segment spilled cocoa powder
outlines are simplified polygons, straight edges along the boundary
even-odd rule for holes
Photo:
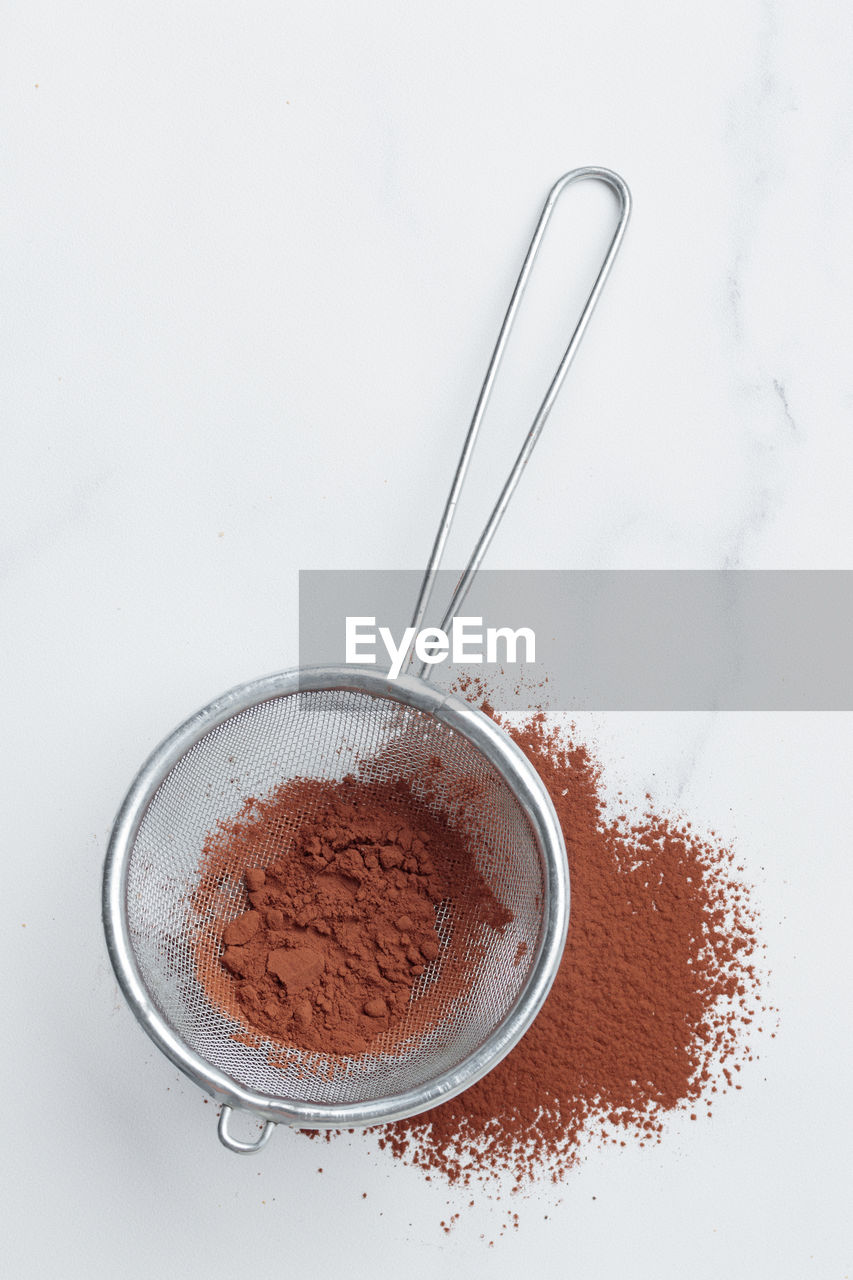
[[[512,917],[496,900],[475,867],[463,834],[414,796],[406,782],[380,785],[349,776],[339,783],[301,779],[290,780],[268,797],[247,799],[240,814],[208,835],[195,907],[206,922],[196,947],[196,971],[211,1000],[250,1032],[280,1041],[287,1047],[341,1055],[361,1054],[410,1013],[413,995],[419,986],[428,992],[417,1004],[421,1031],[436,1011],[428,997],[431,975],[441,959],[443,999],[462,989],[477,955],[476,925],[502,930]],[[464,902],[466,911],[456,917],[446,956],[436,926],[436,907],[449,900]],[[233,918],[235,898],[244,909]]]
[[[532,1179],[559,1182],[590,1146],[660,1143],[668,1115],[680,1110],[692,1120],[711,1114],[714,1098],[729,1089],[738,1089],[742,1065],[753,1058],[753,1035],[768,1031],[773,1012],[762,999],[758,923],[742,870],[730,849],[693,831],[690,823],[648,811],[640,818],[610,817],[604,803],[600,768],[588,750],[535,715],[522,727],[504,726],[540,774],[553,800],[566,840],[571,878],[571,915],[566,950],[546,1004],[522,1040],[498,1066],[468,1090],[431,1111],[372,1131],[380,1146],[402,1160],[463,1186],[509,1180],[516,1191]]]

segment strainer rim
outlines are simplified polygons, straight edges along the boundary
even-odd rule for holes
[[[567,935],[570,901],[569,871],[562,829],[543,781],[522,751],[490,717],[469,702],[412,675],[391,679],[387,674],[364,668],[318,666],[292,668],[234,686],[184,721],[155,748],[136,774],[115,819],[105,857],[102,912],[108,952],[120,987],[139,1023],[158,1047],[180,1070],[219,1102],[252,1112],[269,1121],[305,1128],[349,1128],[386,1123],[420,1113],[457,1095],[491,1070],[521,1039],[543,1004],[557,971]],[[190,1047],[168,1024],[150,995],[137,964],[129,931],[126,890],[130,859],[139,830],[153,796],[178,760],[214,728],[249,708],[280,697],[311,691],[351,691],[389,699],[432,714],[441,722],[462,734],[484,755],[511,788],[529,820],[542,853],[545,870],[542,932],[537,955],[512,1007],[480,1047],[452,1069],[413,1089],[371,1101],[340,1105],[279,1098],[242,1085]]]

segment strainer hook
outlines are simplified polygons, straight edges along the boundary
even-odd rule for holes
[[[218,1136],[223,1145],[231,1151],[240,1154],[251,1154],[259,1151],[267,1144],[276,1126],[276,1122],[267,1120],[258,1139],[253,1142],[246,1142],[237,1138],[230,1132],[229,1124],[233,1109],[229,1104],[222,1104],[218,1125]]]

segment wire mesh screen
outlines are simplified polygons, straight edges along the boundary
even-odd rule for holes
[[[127,890],[129,937],[144,982],[155,1005],[178,1036],[199,1055],[243,1085],[280,1100],[337,1105],[365,1103],[425,1086],[475,1053],[514,1006],[537,957],[543,927],[545,882],[543,858],[527,816],[506,781],[466,737],[430,715],[383,696],[332,689],[295,692],[260,702],[214,728],[177,762],[155,793],[142,822],[129,859]],[[197,944],[207,924],[195,898],[206,837],[223,821],[234,818],[248,797],[263,797],[293,777],[336,781],[351,773],[376,782],[406,780],[415,800],[465,832],[468,860],[513,918],[502,931],[471,923],[472,903],[463,892],[436,906],[436,928],[445,944],[417,981],[404,1017],[360,1055],[348,1057],[311,1052],[256,1033],[220,1008],[209,993],[230,980],[213,951],[204,956]],[[244,911],[243,867],[235,865],[222,881],[222,896],[233,919]],[[269,866],[312,813],[294,813],[292,830],[280,830],[266,852]],[[442,759],[441,784],[425,792],[421,781],[434,757]],[[448,943],[456,936],[470,939],[464,955]],[[458,981],[459,965],[465,969],[464,990]]]

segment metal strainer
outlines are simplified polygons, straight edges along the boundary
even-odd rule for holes
[[[547,996],[559,963],[568,925],[569,879],[563,836],[545,787],[524,755],[494,721],[465,701],[429,685],[426,670],[394,680],[373,670],[323,667],[289,671],[243,684],[203,708],[172,733],[143,764],[116,818],[105,862],[103,912],[108,948],[121,988],[145,1030],[175,1065],[221,1103],[219,1137],[232,1151],[258,1151],[279,1122],[305,1128],[369,1126],[416,1114],[459,1093],[491,1069],[520,1040]],[[334,781],[350,773],[375,781],[405,779],[414,798],[470,833],[468,855],[498,901],[513,914],[503,932],[475,923],[463,995],[452,978],[452,948],[444,948],[419,979],[402,1022],[374,1042],[369,1052],[347,1058],[301,1050],[255,1035],[217,1008],[206,993],[211,975],[199,973],[196,943],[205,921],[194,899],[206,835],[237,813],[246,797],[266,794],[295,776]],[[587,167],[564,175],[548,195],[505,317],[468,433],[415,611],[414,626],[422,622],[481,420],[512,323],[554,204],[565,186],[584,177],[602,180],[617,192],[620,208],[616,230],[565,355],[447,611],[445,627],[462,602],[556,397],[618,250],[629,217],[630,197],[624,181],[608,170]],[[435,925],[441,937],[449,937],[473,911],[463,896],[440,904]],[[229,1129],[233,1107],[247,1110],[266,1122],[258,1140],[244,1143]],[[222,886],[236,918],[245,908],[240,867]],[[428,796],[422,780],[436,755],[442,760],[441,785],[436,791],[433,771]],[[279,854],[294,825],[268,852],[269,863]]]

